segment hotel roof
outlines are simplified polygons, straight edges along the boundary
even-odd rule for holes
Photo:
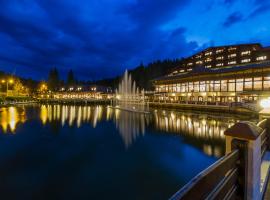
[[[270,68],[270,61],[265,61],[267,62],[253,63],[242,65],[231,66],[220,68],[207,68],[204,66],[199,66],[192,69],[192,71],[186,72],[181,73],[176,75],[165,76],[154,79],[153,81],[158,81],[167,80],[180,79],[194,76],[208,74],[206,75],[216,74],[220,74],[225,73],[242,71],[250,69],[251,69]]]

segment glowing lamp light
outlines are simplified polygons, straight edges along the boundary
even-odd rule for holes
[[[267,99],[262,99],[260,103],[261,107],[266,108],[270,108],[270,99],[269,98]]]

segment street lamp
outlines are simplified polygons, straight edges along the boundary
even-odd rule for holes
[[[8,86],[9,84],[13,84],[14,82],[14,80],[12,79],[6,80],[4,79],[0,82],[4,83],[2,84],[6,83],[6,89],[7,87],[6,92],[6,96],[8,96]]]

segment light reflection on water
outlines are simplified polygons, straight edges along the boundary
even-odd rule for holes
[[[16,129],[18,123],[24,123],[26,120],[26,116],[24,108],[8,107],[4,107],[0,109],[0,126],[1,128],[3,133],[12,132],[10,133],[15,133]]]
[[[222,156],[224,153],[224,131],[229,127],[239,121],[239,119],[232,116],[222,117],[212,116],[208,114],[199,114],[160,110],[155,110],[152,114],[148,115],[123,111],[120,110],[102,106],[84,106],[52,105],[41,105],[39,108],[39,119],[44,126],[53,122],[57,122],[58,125],[63,126],[67,125],[67,126],[80,128],[84,124],[91,124],[91,126],[95,128],[100,121],[113,121],[121,137],[126,148],[133,144],[137,138],[145,135],[146,129],[153,129],[158,131],[161,133],[167,133],[167,132],[180,135],[189,143],[200,148],[205,154],[218,157]],[[15,133],[18,122],[24,123],[27,118],[25,112],[25,108],[7,107],[9,108],[2,108],[0,114],[0,126],[4,133],[10,132]]]

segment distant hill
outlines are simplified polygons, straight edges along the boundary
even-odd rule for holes
[[[146,90],[152,90],[153,88],[151,81],[152,80],[158,77],[164,76],[170,72],[175,68],[180,65],[181,61],[180,59],[176,59],[172,60],[169,59],[165,60],[160,61],[160,60],[150,63],[149,64],[145,66],[141,64],[133,70],[129,70],[129,74],[130,72],[132,76],[132,79],[136,81],[137,86]],[[114,78],[99,80],[91,83],[93,83],[99,85],[107,86],[110,87],[117,88],[120,80],[122,76],[118,76]]]

